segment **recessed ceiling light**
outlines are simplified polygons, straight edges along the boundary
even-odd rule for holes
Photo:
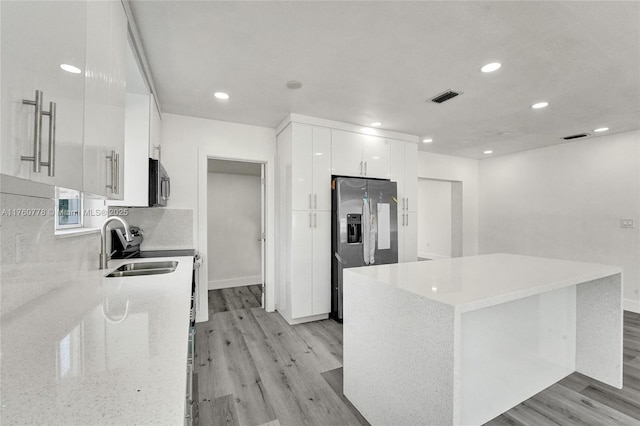
[[[429,143],[433,142],[433,139],[427,138],[425,139],[423,139],[422,142],[425,143]]]
[[[215,98],[219,99],[220,100],[228,100],[230,96],[227,93],[223,92],[215,92],[214,94]]]
[[[298,89],[302,87],[302,83],[298,81],[291,80],[286,83],[287,88],[292,89]]]
[[[316,152],[315,155],[317,156],[321,156],[324,154],[321,152]]]
[[[593,131],[595,132],[604,132],[609,130],[609,128],[607,127],[601,127],[603,128],[598,128]]]
[[[494,152],[491,150],[486,150],[482,153],[489,155],[487,154],[491,154]]]
[[[60,64],[60,68],[65,71],[70,73],[77,74],[81,73],[81,69],[75,66],[68,64]]]
[[[377,121],[375,122],[370,123],[370,126],[375,127],[379,127],[383,124],[381,122]]]
[[[501,68],[501,64],[496,62],[492,63],[490,63],[483,66],[481,69],[482,72],[487,73],[495,71]]]
[[[532,109],[539,109],[547,107],[550,104],[547,102],[540,102],[532,105],[531,106]]]

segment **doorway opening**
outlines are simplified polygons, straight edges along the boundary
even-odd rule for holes
[[[462,191],[462,182],[445,180],[418,178],[418,260],[430,260],[444,258],[461,257],[463,253],[463,238]]]
[[[265,298],[265,163],[212,159],[208,158],[207,163],[207,286],[209,291],[216,290],[216,294],[224,299],[223,302],[234,306],[246,304],[250,308],[259,300],[259,305],[264,308]]]

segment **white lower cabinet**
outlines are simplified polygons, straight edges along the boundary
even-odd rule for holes
[[[417,212],[399,212],[398,217],[398,262],[413,262],[417,261]]]
[[[296,319],[329,313],[331,306],[331,264],[330,260],[331,246],[331,213],[327,211],[292,211],[291,263],[291,307],[290,314],[292,319]]]

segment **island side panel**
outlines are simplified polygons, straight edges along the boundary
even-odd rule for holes
[[[576,371],[615,387],[622,388],[623,382],[623,318],[622,295],[622,274],[618,274],[579,284],[577,290]]]
[[[352,271],[344,270],[344,323],[343,328],[344,356],[344,394],[372,425],[453,425],[454,313],[453,307],[423,298],[414,294],[362,276]]]
[[[482,424],[524,401],[561,379],[575,371],[576,343],[576,287],[571,286],[467,312],[461,314],[460,328],[459,373],[457,377],[456,409],[454,423],[464,425]]]

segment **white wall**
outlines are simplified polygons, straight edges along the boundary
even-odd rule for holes
[[[209,289],[224,288],[261,283],[261,246],[259,240],[261,236],[261,204],[260,200],[261,184],[259,176],[221,173],[208,173],[208,277]]]
[[[422,258],[434,259],[451,257],[452,241],[452,185],[450,181],[419,179],[418,184],[418,256]]]
[[[458,181],[462,183],[462,255],[467,256],[478,254],[478,242],[479,230],[478,226],[479,208],[479,160],[422,152],[418,152],[418,178],[427,179],[435,179],[451,181]],[[419,217],[422,212],[418,211]]]
[[[640,241],[638,221],[640,217],[640,132],[636,131],[582,140],[555,146],[482,160],[480,164],[480,227],[480,253],[506,252],[520,254],[617,265],[624,266],[624,288],[625,308],[640,312]],[[635,218],[635,229],[621,229],[620,218]]]
[[[274,251],[274,212],[275,138],[275,129],[269,128],[168,114],[163,114],[162,162],[171,177],[172,191],[167,207],[178,209],[193,209],[196,213],[193,234],[197,249],[203,258],[203,266],[199,271],[200,282],[206,282],[208,274],[207,239],[207,158],[261,162],[266,163],[266,246],[267,252],[265,281],[267,285],[265,306],[268,311],[274,310],[275,295],[273,282],[275,266]],[[201,286],[200,301],[206,304],[206,286]],[[206,320],[206,313],[200,313],[198,320]]]

